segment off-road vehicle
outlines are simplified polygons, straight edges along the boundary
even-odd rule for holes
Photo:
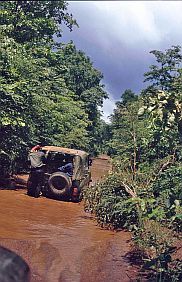
[[[45,146],[41,148],[47,157],[46,163],[43,175],[43,181],[41,189],[44,196],[59,199],[70,199],[74,201],[78,201],[82,188],[88,186],[91,180],[91,174],[89,168],[91,164],[91,159],[89,158],[89,154],[84,151],[79,150],[60,147],[52,146]],[[36,190],[40,191],[36,185],[32,185],[29,177],[28,185],[27,186],[28,190],[28,194],[35,195],[36,197]],[[70,175],[69,173],[61,171],[60,167],[61,168],[70,162],[72,166],[72,174]]]

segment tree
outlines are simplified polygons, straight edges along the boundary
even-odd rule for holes
[[[2,135],[0,145],[0,149],[9,154],[13,159],[23,153],[30,146],[36,142],[40,142],[71,147],[86,149],[88,148],[88,135],[87,131],[88,123],[88,117],[85,112],[83,103],[73,100],[74,95],[66,86],[63,78],[57,77],[54,68],[50,66],[49,60],[45,57],[40,56],[38,57],[33,56],[31,49],[27,50],[25,45],[18,44],[14,40],[2,36],[2,44],[0,49],[1,59],[1,84],[0,95],[1,99],[0,110],[0,115],[1,119],[0,126],[0,131]],[[40,53],[51,52],[48,47],[39,47],[35,50]]]
[[[164,52],[155,50],[151,51],[150,53],[154,54],[155,57],[157,62],[157,65],[151,65],[150,67],[150,71],[145,73],[144,76],[146,77],[145,81],[151,81],[152,83],[149,89],[152,87],[153,88],[170,91],[176,89],[175,84],[181,76],[181,72],[180,70],[182,62],[181,46],[172,46],[172,48],[168,49]]]
[[[137,100],[138,98],[135,94],[131,89],[126,89],[122,95],[121,97],[122,101],[123,106],[124,105],[128,105],[126,104],[131,103]]]
[[[12,38],[19,43],[34,43],[39,44],[43,42],[53,42],[53,36],[56,34],[59,38],[62,32],[61,25],[64,24],[71,30],[73,25],[76,25],[76,21],[73,19],[72,15],[67,12],[67,2],[60,0],[62,1],[1,1],[0,20],[2,26],[8,36]]]
[[[109,98],[105,90],[104,91],[104,86],[101,82],[103,75],[98,70],[93,67],[93,64],[88,56],[87,56],[81,51],[77,50],[74,44],[71,42],[64,46],[61,45],[56,53],[56,56],[53,61],[52,64],[56,66],[55,68],[57,75],[63,77],[67,88],[74,93],[73,99],[76,101],[80,101],[83,102],[86,114],[88,115],[88,119],[89,123],[87,128],[90,140],[90,151],[97,151],[99,136],[100,135],[99,130],[101,114],[99,109],[103,104],[104,99]]]
[[[124,99],[120,102],[116,102],[116,108],[111,118],[112,137],[109,143],[112,154],[117,157],[123,167],[128,167],[132,173],[135,179],[137,169],[142,158],[141,153],[143,149],[143,145],[146,141],[148,130],[146,126],[146,120],[138,118],[138,110],[141,106],[142,102],[140,98],[131,91],[128,90],[123,93],[125,95],[120,96]]]
[[[141,114],[145,112],[149,115],[150,126],[153,131],[152,135],[153,135],[152,139],[153,147],[154,147],[159,158],[163,158],[169,154],[173,154],[177,147],[179,147],[182,139],[182,89],[181,85],[182,77],[182,56],[180,52],[182,48],[179,46],[174,46],[170,49],[166,50],[166,52],[156,51],[151,51],[156,57],[157,62],[161,67],[153,65],[150,67],[151,71],[146,73],[147,80],[151,81],[152,83],[144,92],[143,98],[144,102],[144,106],[140,109],[139,113]]]
[[[82,100],[85,104],[86,108],[88,112],[92,112],[94,108],[97,108],[98,106],[102,106],[104,99],[108,97],[107,93],[103,89],[104,85],[101,82],[103,76],[100,71],[99,71],[93,67],[93,64],[88,56],[85,55],[83,51],[77,50],[72,41],[68,45],[62,46],[58,49],[57,55],[57,59],[60,65],[64,66],[64,70],[61,70],[61,73],[65,81],[66,85],[71,91],[75,93],[75,99]]]
[[[0,95],[1,99],[0,110],[0,130],[2,137],[0,144],[0,149],[10,156],[13,159],[21,159],[25,154],[28,148],[35,143],[40,142],[44,144],[51,144],[77,148],[88,150],[95,150],[98,145],[99,132],[100,112],[97,106],[102,105],[104,98],[108,95],[103,91],[103,86],[100,82],[102,78],[101,73],[94,68],[89,58],[82,52],[77,50],[73,44],[63,45],[54,43],[53,35],[61,35],[60,23],[65,23],[70,29],[75,23],[71,15],[68,15],[66,2],[62,1],[17,1],[1,1],[1,45],[0,49],[1,69],[1,74],[0,78],[1,84]]]
[[[182,88],[181,84],[182,78],[180,47],[173,47],[164,53],[157,51],[151,52],[156,55],[158,65],[150,67],[151,71],[145,74],[147,78],[151,81],[151,85],[144,90],[141,95],[136,96],[131,90],[126,90],[123,94],[120,101],[116,103],[116,108],[111,117],[111,138],[109,142],[111,154],[113,158],[113,172],[102,182],[95,186],[89,194],[85,193],[87,209],[96,214],[99,225],[117,227],[126,226],[129,222],[129,228],[133,227],[137,235],[142,238],[140,242],[148,242],[150,246],[155,244],[157,252],[155,263],[169,250],[164,251],[168,239],[161,244],[161,231],[164,230],[164,224],[180,230],[181,224],[181,184],[182,168],[181,164],[182,156],[181,144],[182,124]],[[167,263],[164,271],[168,271]],[[162,267],[164,260],[160,261]],[[159,223],[163,224],[162,229]]]

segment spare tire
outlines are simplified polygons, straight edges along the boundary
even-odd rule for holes
[[[70,193],[70,189],[72,185],[72,182],[69,176],[66,174],[62,172],[55,172],[49,177],[48,182],[48,188],[50,193],[55,196],[68,196]]]

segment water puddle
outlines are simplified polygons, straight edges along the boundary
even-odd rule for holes
[[[37,281],[48,282],[110,282],[110,281],[117,282],[135,281],[134,278],[137,270],[126,261],[125,256],[130,250],[130,234],[126,232],[113,232],[100,229],[90,215],[84,212],[82,203],[61,202],[41,197],[37,199],[26,196],[26,190],[21,189],[16,191],[0,190],[0,211],[1,215],[0,222],[0,244],[13,250],[24,258],[28,263],[31,269],[31,282]],[[108,160],[103,160],[99,159],[93,166],[93,176],[95,180],[107,173],[109,167]],[[98,172],[101,165],[102,171]]]

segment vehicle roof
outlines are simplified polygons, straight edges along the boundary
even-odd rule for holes
[[[64,154],[79,155],[81,157],[87,156],[90,155],[86,152],[81,150],[66,148],[65,147],[49,146],[45,146],[41,148],[43,149],[42,150],[53,152],[60,152]]]

